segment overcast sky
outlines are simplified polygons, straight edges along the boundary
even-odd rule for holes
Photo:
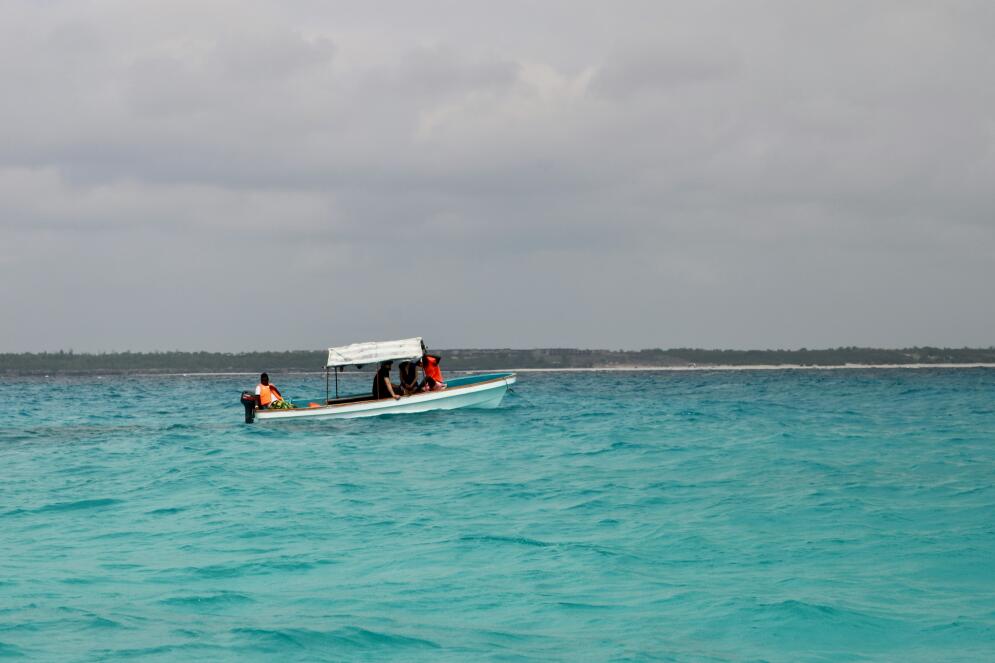
[[[0,16],[0,351],[317,348],[356,341],[422,335],[434,347],[795,347],[995,344],[995,3],[950,1],[716,2],[349,2],[4,0]]]

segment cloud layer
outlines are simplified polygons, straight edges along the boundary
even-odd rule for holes
[[[988,303],[995,272],[995,86],[988,84],[995,10],[986,2],[696,3],[494,3],[142,2],[94,0],[75,2],[7,2],[0,11],[0,184],[0,351],[311,348],[363,339],[425,335],[435,346],[766,347],[995,343],[995,308]]]

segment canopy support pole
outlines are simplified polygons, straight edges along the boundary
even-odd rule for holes
[[[336,398],[337,400],[339,396],[338,391],[338,373],[340,369],[340,367],[335,367],[335,392]]]
[[[328,368],[326,365],[325,369],[326,377],[326,405],[328,404],[329,396],[329,383]]]

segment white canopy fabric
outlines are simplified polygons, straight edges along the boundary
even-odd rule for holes
[[[349,345],[329,348],[327,367],[370,364],[390,360],[414,359],[422,356],[422,337],[417,337],[393,341],[356,343]]]

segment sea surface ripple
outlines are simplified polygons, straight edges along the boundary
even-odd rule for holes
[[[334,422],[244,424],[237,394],[255,383],[248,377],[136,377],[7,379],[0,387],[7,408],[0,441],[0,658],[72,661],[306,660],[711,661],[979,661],[995,659],[995,369],[525,374],[500,409],[425,413]],[[274,374],[285,395],[306,400],[324,393],[323,377]]]

